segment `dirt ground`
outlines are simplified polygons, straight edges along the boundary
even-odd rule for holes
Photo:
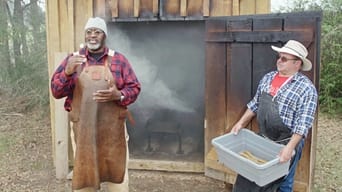
[[[55,180],[55,172],[52,160],[51,141],[51,131],[49,117],[49,109],[26,109],[27,98],[13,98],[0,91],[0,191],[7,192],[61,192],[70,191],[71,182],[67,180]],[[342,135],[341,131],[342,125],[342,119],[338,118],[330,119],[328,115],[319,114],[318,123],[318,135],[314,187],[313,191],[318,192],[342,192]],[[194,174],[190,173],[184,174],[163,172],[130,170],[130,192],[195,192],[217,192],[230,191],[225,186],[223,182],[208,178],[201,174]]]

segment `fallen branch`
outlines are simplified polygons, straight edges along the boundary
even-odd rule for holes
[[[20,113],[18,113],[12,112],[14,113],[1,114],[4,116],[18,116],[23,117],[24,115]]]

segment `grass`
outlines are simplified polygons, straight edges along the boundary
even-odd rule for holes
[[[0,155],[1,155],[9,150],[9,148],[11,144],[11,142],[9,138],[8,138],[4,135],[0,135]]]
[[[342,141],[342,131],[341,133],[342,125],[342,117],[335,117],[333,118],[327,114],[320,114],[319,119],[318,134],[317,141],[316,162],[314,186],[314,192],[338,192],[342,191]]]

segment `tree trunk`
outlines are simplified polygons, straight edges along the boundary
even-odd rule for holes
[[[22,60],[22,55],[28,55],[28,51],[26,39],[26,28],[24,24],[24,10],[22,4],[22,0],[14,0],[13,20],[13,48],[15,61],[15,65],[19,65],[23,63]]]
[[[33,44],[38,46],[41,39],[40,34],[41,31],[40,26],[42,22],[41,23],[42,18],[40,17],[40,13],[41,11],[39,7],[38,8],[37,0],[30,0],[29,15],[30,13],[30,24],[32,28]]]
[[[7,0],[0,0],[0,61],[3,61],[1,62],[0,63],[1,69],[5,69],[4,73],[5,72],[6,72],[10,65],[10,61],[9,44],[8,25],[8,18],[6,7],[8,7],[7,2]]]

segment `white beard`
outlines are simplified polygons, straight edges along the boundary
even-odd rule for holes
[[[87,48],[91,50],[97,50],[101,47],[101,43],[92,44],[88,42],[85,44],[87,44]]]

